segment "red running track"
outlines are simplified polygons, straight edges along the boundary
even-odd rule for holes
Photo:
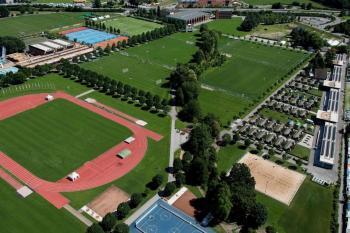
[[[65,99],[82,107],[87,109],[128,128],[132,131],[135,141],[130,144],[122,142],[108,150],[96,158],[87,162],[81,167],[76,170],[81,176],[77,181],[72,182],[65,178],[55,182],[50,182],[42,179],[36,176],[5,154],[0,151],[0,165],[10,172],[20,180],[31,188],[59,209],[70,201],[60,194],[62,192],[72,192],[91,189],[111,182],[130,172],[143,158],[147,150],[147,137],[157,141],[161,140],[162,136],[150,130],[143,128],[136,124],[116,115],[94,106],[88,103],[62,92],[57,92],[52,95],[56,98]],[[32,104],[36,102],[37,106],[45,103],[45,96],[48,94],[35,94],[15,98],[20,108],[16,108],[18,113],[36,107]],[[133,153],[127,159],[121,159],[115,155],[123,149],[128,149]],[[8,112],[10,117],[16,114],[14,110],[9,111],[0,107],[0,115],[4,116]],[[13,104],[13,100],[8,100],[0,103],[1,106],[7,106],[6,102]]]

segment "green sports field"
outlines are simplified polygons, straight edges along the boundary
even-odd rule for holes
[[[328,187],[324,187],[312,182],[308,179],[306,179],[300,188],[289,207],[273,199],[262,194],[258,193],[257,197],[258,201],[265,205],[267,207],[269,215],[266,225],[271,225],[275,227],[279,233],[323,233],[330,233],[330,224],[332,204],[332,189]]]
[[[178,33],[170,36],[125,50],[99,59],[92,62],[84,63],[80,66],[108,76],[119,81],[129,84],[137,88],[157,94],[163,97],[168,97],[168,89],[161,87],[166,81],[166,79],[179,62],[184,63],[189,61],[196,50],[194,41],[195,39],[192,34]]]
[[[160,173],[166,176],[165,168],[168,164],[170,125],[170,119],[167,117],[159,117],[155,114],[144,111],[132,104],[111,97],[98,92],[93,92],[83,98],[91,97],[96,99],[100,102],[113,107],[126,113],[148,122],[147,128],[163,135],[164,137],[161,141],[157,142],[149,140],[148,149],[144,158],[139,165],[128,174],[110,184],[94,189],[82,192],[68,193],[63,194],[71,200],[70,204],[77,209],[89,202],[101,193],[112,184],[116,185],[130,194],[134,192],[143,192],[146,185],[154,175]],[[29,233],[36,233],[43,228],[49,233],[59,233],[63,232],[72,233],[85,233],[85,227],[74,217],[64,210],[58,210],[51,205],[45,200],[34,194],[28,198],[24,199],[20,199],[9,185],[0,179],[0,198],[7,201],[0,211],[0,213],[4,221],[0,221],[0,228],[7,232],[16,233],[28,232]],[[73,95],[76,95],[86,91],[86,87],[75,82],[55,74],[50,74],[43,77],[28,81],[20,89],[13,88],[5,93],[0,93],[0,99],[5,99],[24,94],[43,92],[45,91],[62,90]],[[151,192],[149,196],[155,192]]]
[[[121,34],[125,34],[131,36],[141,34],[145,32],[150,31],[154,29],[164,27],[160,24],[159,24],[130,17],[128,17],[120,16],[104,22],[107,27],[111,26],[115,28],[120,29],[121,33]]]
[[[91,160],[131,135],[131,132],[126,128],[72,103],[66,100],[58,99],[34,109],[22,113],[7,119],[0,122],[0,146],[1,150],[39,177],[47,180],[54,181],[62,178],[66,175],[82,165],[87,161]]]
[[[167,167],[169,158],[170,128],[170,118],[166,117],[159,117],[156,115],[143,110],[130,104],[111,97],[98,92],[93,92],[85,97],[90,97],[95,99],[102,103],[122,111],[135,117],[144,120],[148,123],[146,127],[164,136],[164,138],[160,141],[156,142],[152,140],[148,140],[148,149],[145,156],[141,162],[129,173],[112,183],[113,184],[121,188],[126,192],[130,194],[134,192],[143,192],[146,184],[150,181],[155,174],[161,174],[166,176],[165,168]],[[94,189],[81,192],[67,193],[63,194],[71,200],[71,205],[76,208],[80,208],[104,191],[104,190],[112,184],[107,184],[107,185]]]
[[[244,41],[223,38],[220,42],[219,49],[229,56],[223,66],[211,69],[206,72],[201,79],[203,84],[212,89],[211,94],[211,98],[206,98],[200,97],[200,101],[203,109],[218,109],[215,111],[225,122],[238,113],[237,110],[243,111],[248,105],[254,101],[261,101],[262,97],[282,83],[276,83],[294,67],[309,56],[301,52],[296,52],[285,49]],[[223,98],[215,98],[218,92],[226,96],[230,96],[232,101],[222,101]],[[217,108],[219,101],[221,107]],[[207,89],[203,92],[207,94]]]
[[[3,36],[7,35],[8,36],[22,36],[34,34],[54,29],[81,23],[84,22],[84,16],[83,18],[84,13],[49,13],[45,14],[41,14],[27,15],[12,17],[4,18],[0,19],[0,35]]]
[[[242,22],[242,19],[239,17],[234,17],[236,18],[228,19],[221,19],[212,21],[207,24],[209,29],[214,30],[216,30],[224,34],[238,36],[243,36],[249,33],[248,32],[240,31],[239,32],[238,28]]]
[[[86,227],[76,218],[64,209],[59,210],[35,193],[26,198],[21,198],[17,195],[15,190],[1,179],[0,180],[0,190],[1,188],[0,196],[1,200],[4,200],[1,205],[0,212],[1,217],[0,226],[1,232],[12,233],[36,233],[40,232],[53,233],[59,233],[63,232],[68,233],[84,233]]]

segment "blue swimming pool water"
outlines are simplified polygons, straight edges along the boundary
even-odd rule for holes
[[[211,229],[202,227],[192,218],[181,211],[169,205],[165,201],[159,200],[154,204],[141,216],[133,223],[131,224],[130,229],[130,233],[214,233]]]
[[[109,33],[92,29],[87,29],[85,30],[79,31],[66,34],[69,40],[74,41],[76,40],[78,42],[92,45],[100,42],[116,38],[119,36]]]
[[[0,69],[0,76],[2,75],[6,75],[8,73],[13,72],[11,73],[16,73],[18,72],[18,68],[14,67],[4,68],[6,69],[1,69],[1,66]]]

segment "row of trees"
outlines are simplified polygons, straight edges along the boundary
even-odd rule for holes
[[[247,166],[243,164],[234,164],[229,176],[224,173],[220,175],[216,167],[217,159],[217,154],[216,150],[213,146],[214,141],[218,136],[220,132],[220,120],[212,114],[208,114],[196,124],[190,134],[189,141],[182,147],[185,151],[182,160],[176,158],[174,161],[173,171],[176,179],[176,185],[189,184],[189,185],[200,186],[205,190],[207,190],[205,198],[206,206],[204,210],[213,214],[215,224],[225,221],[242,225],[244,229],[256,229],[265,223],[267,219],[267,211],[265,207],[256,201],[255,190],[255,182]],[[239,140],[239,135],[232,139],[230,135],[226,140],[230,143]]]
[[[204,70],[210,67],[219,66],[225,62],[225,56],[220,54],[218,50],[218,35],[215,31],[209,30],[206,25],[202,25],[200,29],[200,35],[197,43],[198,49],[189,63],[185,64],[178,64],[175,70],[171,73],[169,81],[171,88],[175,90],[175,105],[184,107],[179,114],[180,118],[186,121],[193,121],[196,119],[200,118],[201,113],[199,104],[197,99],[198,99],[200,88],[198,78]]]
[[[25,48],[25,43],[20,39],[16,37],[8,36],[0,36],[0,46],[4,46],[6,48],[7,52],[8,53],[23,52]]]
[[[350,20],[345,21],[347,22],[343,22],[334,26],[333,31],[333,32],[338,33],[342,33],[349,36],[350,34]]]
[[[317,53],[313,59],[311,63],[314,69],[317,68],[332,68],[333,66],[333,61],[335,58],[336,54],[336,50],[332,48],[327,51],[324,57],[322,56],[320,52]]]
[[[325,45],[325,41],[317,34],[306,29],[301,27],[296,27],[298,28],[294,28],[291,33],[292,45],[295,46],[300,46],[307,50],[307,49],[312,48],[317,50],[324,46]]]
[[[34,68],[22,68],[19,72],[15,74],[11,72],[5,75],[0,75],[0,88],[5,88],[11,85],[18,85],[23,83],[28,79],[34,78],[39,76],[43,76],[48,73],[49,73],[53,66],[49,65],[44,65],[42,66],[38,66]]]
[[[57,67],[58,70],[67,77],[75,79],[82,84],[98,89],[102,92],[115,97],[120,97],[126,100],[134,101],[141,107],[153,110],[154,111],[161,111],[163,115],[167,114],[169,110],[169,102],[167,99],[163,99],[158,95],[153,95],[149,92],[143,91],[124,83],[110,78],[99,74],[95,72],[82,68],[78,65],[74,64],[70,64],[68,61],[64,60]]]
[[[10,12],[6,6],[0,6],[0,18],[8,17],[10,14]]]
[[[256,27],[260,24],[271,25],[275,24],[288,23],[294,21],[296,17],[294,14],[276,13],[268,11],[263,11],[259,12],[251,12],[247,13],[246,17],[239,27],[238,29],[242,31],[250,31]]]

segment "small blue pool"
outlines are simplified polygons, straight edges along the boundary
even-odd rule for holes
[[[18,72],[18,68],[16,67],[3,68],[3,70],[0,66],[0,76],[2,75],[6,75],[8,73],[13,72],[11,73],[16,73]]]

